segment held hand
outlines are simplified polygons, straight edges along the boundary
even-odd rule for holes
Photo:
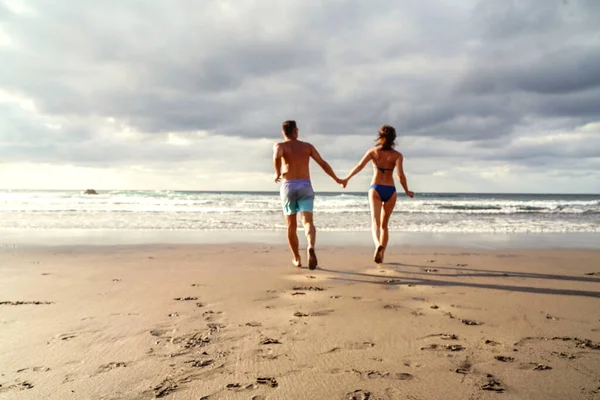
[[[407,191],[405,192],[408,197],[413,198],[414,196],[414,192],[410,191]]]
[[[274,181],[276,182],[274,183],[279,183],[281,181],[281,177],[280,175],[276,173],[275,176]]]
[[[346,187],[348,183],[348,179],[347,178],[345,179],[340,180],[340,184],[343,188],[347,188]]]

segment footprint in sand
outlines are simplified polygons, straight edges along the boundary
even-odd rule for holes
[[[305,313],[303,313],[298,311],[294,313],[294,316],[297,317],[307,317],[310,315]]]
[[[431,344],[429,345],[421,348],[421,350],[448,350],[452,352],[460,351],[465,350],[465,347],[459,344],[447,345]]]
[[[180,297],[174,298],[174,300],[179,301],[194,301],[198,300],[198,297],[193,297],[189,296],[191,297]]]
[[[292,290],[297,291],[324,291],[325,289],[321,287],[309,286],[294,286]]]
[[[231,383],[224,386],[229,390],[238,392],[241,391],[252,390],[256,389],[256,385],[252,384],[249,384],[245,386],[239,383]]]
[[[343,400],[367,400],[371,399],[371,392],[363,390],[356,390],[353,392],[348,393],[344,396]]]
[[[425,336],[419,338],[419,339],[423,339],[433,337],[439,337],[443,340],[457,340],[459,339],[458,335],[454,334],[443,333],[440,333],[436,334],[432,334]]]
[[[578,358],[575,355],[562,352],[558,353],[559,352],[553,352],[550,354],[558,356],[560,358],[572,360]]]
[[[326,352],[326,354],[329,353],[333,353],[338,352],[342,350],[340,347],[335,347]]]
[[[326,310],[322,310],[311,313],[310,316],[316,317],[319,316],[326,316],[336,311],[332,309],[324,309]]]
[[[267,385],[273,388],[277,387],[278,385],[278,383],[275,378],[271,377],[261,377],[257,378],[257,384]]]
[[[16,373],[19,373],[24,372],[30,370],[34,372],[47,372],[51,370],[49,367],[34,367],[32,368],[23,368],[16,371]]]
[[[415,377],[411,374],[407,373],[395,373],[375,371],[371,370],[362,372],[364,371],[353,370],[351,371],[359,375],[364,379],[383,379],[406,380],[411,380]]]
[[[1,305],[19,306],[20,305],[43,305],[54,304],[54,302],[44,301],[2,301],[0,304]]]
[[[264,345],[277,344],[281,344],[281,342],[279,340],[270,338],[266,338],[262,340],[261,339],[260,344]]]
[[[369,341],[364,341],[366,342],[361,342],[351,343],[348,347],[349,349],[354,350],[365,350],[374,347],[375,345],[374,343]]]
[[[159,384],[153,388],[153,391],[156,398],[160,398],[164,397],[177,390],[178,389],[178,385],[174,380],[170,378],[167,378],[164,380]]]
[[[206,367],[214,364],[214,360],[210,359],[206,359],[208,360],[194,360],[186,361],[186,363],[190,364],[192,367],[197,368],[204,368]]]
[[[31,389],[34,387],[33,383],[32,383],[28,381],[24,381],[22,382],[16,382],[16,383],[9,386],[4,387],[4,386],[0,384],[0,393],[11,390],[26,390]]]
[[[117,368],[126,367],[128,363],[122,362],[110,362],[110,363],[102,365],[99,367],[97,373],[104,373]]]
[[[166,334],[167,332],[167,330],[165,329],[155,329],[148,332],[153,336],[160,337]]]
[[[494,357],[497,360],[503,362],[513,362],[516,360],[512,357],[508,356],[499,355]]]
[[[538,364],[537,366],[533,368],[533,370],[538,371],[550,370],[553,368],[549,366],[544,364]]]
[[[488,373],[487,378],[487,382],[480,386],[480,389],[485,391],[504,392],[505,388],[501,381],[500,381],[492,375]]]

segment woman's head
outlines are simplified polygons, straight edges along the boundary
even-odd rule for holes
[[[388,150],[392,149],[395,145],[396,133],[395,128],[389,125],[383,125],[380,129],[378,135],[377,144],[380,145],[383,150]]]

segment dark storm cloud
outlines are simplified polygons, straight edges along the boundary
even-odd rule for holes
[[[476,93],[498,92],[511,93],[517,91],[530,92],[540,94],[565,94],[600,87],[600,49],[596,46],[560,49],[550,54],[543,54],[538,59],[531,61],[524,61],[518,58],[510,61],[508,65],[484,65],[474,68],[467,77],[464,86],[466,90]]]
[[[460,143],[465,157],[482,158],[482,149],[499,147],[498,156],[510,161],[546,155],[569,156],[547,148],[508,150],[512,139],[543,120],[555,129],[571,129],[600,119],[600,56],[596,34],[600,21],[600,6],[593,0],[499,2],[451,1],[424,2],[381,0],[374,1],[230,2],[213,0],[167,2],[59,1],[30,4],[32,11],[21,14],[0,8],[0,30],[11,38],[13,46],[0,46],[0,89],[32,99],[43,118],[65,120],[60,129],[48,128],[47,123],[0,102],[0,153],[10,159],[99,163],[110,160],[141,162],[189,160],[203,150],[201,142],[190,136],[195,145],[170,148],[161,153],[158,141],[172,132],[206,131],[214,135],[278,139],[280,122],[291,117],[298,120],[303,135],[372,135],[382,123],[393,123],[404,137],[431,138],[432,155],[445,152],[434,139]],[[98,120],[111,117],[150,138],[145,142],[107,141],[99,132]]]

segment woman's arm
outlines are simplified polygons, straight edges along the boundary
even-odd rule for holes
[[[400,154],[396,162],[396,166],[399,180],[407,196],[412,197],[410,198],[414,197],[414,193],[408,189],[408,186],[406,177],[404,173],[403,166],[403,158],[402,154]]]
[[[372,158],[372,151],[368,150],[365,154],[361,160],[348,175],[345,179],[342,179],[345,183],[362,170]]]

